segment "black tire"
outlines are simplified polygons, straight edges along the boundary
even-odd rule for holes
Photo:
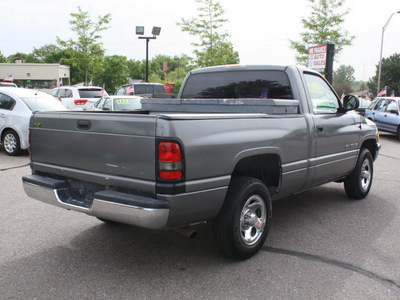
[[[373,159],[371,154],[368,149],[361,149],[357,162],[356,166],[352,173],[345,179],[344,184],[346,193],[349,198],[357,199],[361,199],[365,198],[368,194],[370,190],[372,184],[373,176]]]
[[[3,134],[2,141],[3,148],[7,155],[14,156],[18,155],[21,153],[20,142],[18,134],[14,131],[12,130],[8,130]]]
[[[400,140],[400,125],[397,130],[396,138],[399,140]]]
[[[245,259],[249,258],[259,251],[263,245],[268,234],[272,216],[272,202],[268,191],[264,183],[257,179],[249,177],[238,177],[232,179],[222,208],[216,219],[213,223],[213,234],[220,251],[227,256],[236,259]]]

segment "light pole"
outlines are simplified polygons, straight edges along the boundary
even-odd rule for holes
[[[384,33],[393,15],[397,13],[400,13],[400,11],[398,11],[393,13],[392,13],[389,18],[385,25],[383,26],[382,31],[381,45],[380,58],[379,62],[378,77],[378,83],[377,94],[379,94],[380,90],[380,83],[381,73],[382,57],[383,47]]]
[[[177,76],[178,81],[179,79],[179,73],[180,63],[180,59],[177,55],[176,57],[175,55],[174,60],[177,60],[178,61]]]
[[[148,74],[149,76],[148,67],[148,60],[149,62],[148,55],[148,48],[149,40],[151,39],[155,39],[157,38],[155,37],[160,35],[161,27],[155,27],[153,26],[152,32],[153,36],[151,37],[144,37],[140,36],[137,38],[142,39],[146,39],[146,73],[145,82],[148,82]],[[136,26],[136,35],[144,35],[144,26]]]

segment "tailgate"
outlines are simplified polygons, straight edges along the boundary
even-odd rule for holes
[[[31,166],[33,170],[104,185],[123,187],[154,193],[155,189],[155,129],[157,117],[148,115],[129,113],[65,112],[37,112],[32,118],[30,123],[31,137],[30,149],[31,153]]]

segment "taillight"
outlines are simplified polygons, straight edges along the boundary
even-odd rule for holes
[[[159,142],[158,147],[159,172],[159,178],[167,180],[178,180],[183,178],[183,170],[182,153],[180,145],[176,142]]]
[[[75,105],[84,105],[86,104],[88,100],[84,99],[77,99],[75,100],[74,101]]]

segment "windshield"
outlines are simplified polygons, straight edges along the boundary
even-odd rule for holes
[[[55,111],[66,110],[65,106],[60,102],[53,97],[51,96],[45,97],[47,96],[39,96],[37,97],[25,97],[21,98],[23,101],[31,111]]]
[[[141,109],[141,98],[116,98],[118,99],[114,99],[114,110],[132,110]]]
[[[100,89],[79,89],[78,91],[81,98],[101,98],[102,96],[102,90]],[[104,90],[104,95],[109,95],[105,92]]]

